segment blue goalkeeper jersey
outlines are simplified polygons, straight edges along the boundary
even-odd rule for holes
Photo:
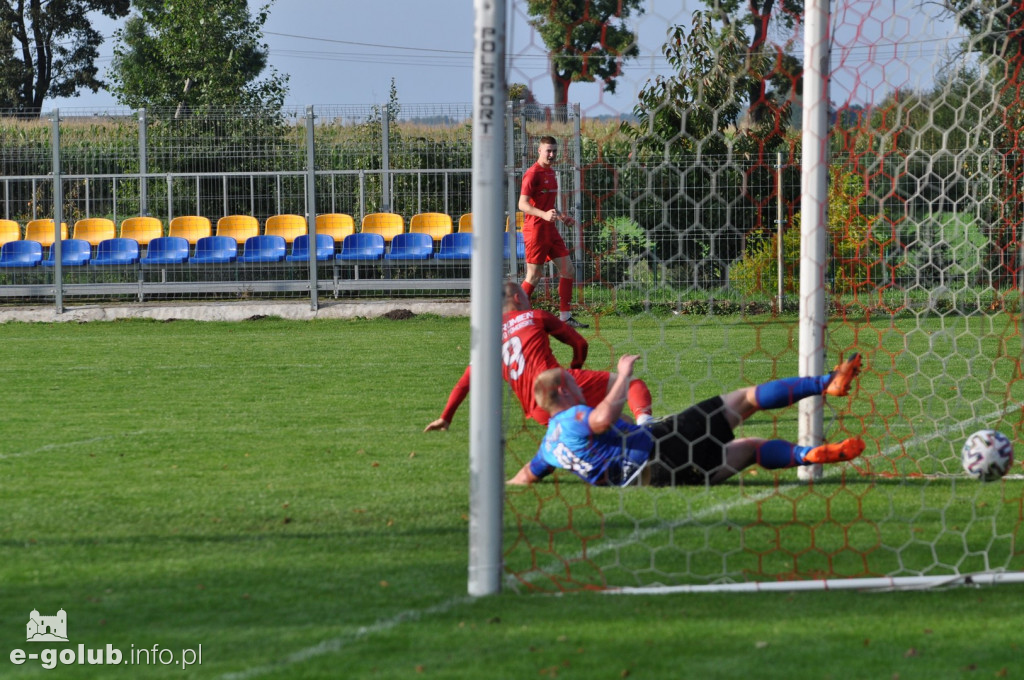
[[[647,428],[633,424],[621,419],[609,430],[600,434],[592,433],[588,423],[589,415],[594,408],[579,404],[551,417],[546,434],[537,453],[529,464],[531,472],[538,477],[543,477],[558,469],[567,469],[592,485],[622,485],[628,483],[648,460],[655,442]]]

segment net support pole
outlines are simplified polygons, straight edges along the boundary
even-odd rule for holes
[[[829,8],[828,0],[809,0],[805,6],[804,87],[802,120],[801,231],[799,330],[799,375],[821,375],[824,370],[827,222],[828,192],[828,87],[829,71],[828,30]],[[798,419],[799,443],[808,446],[820,445],[823,437],[823,402],[821,396],[800,401]],[[819,479],[823,473],[820,464],[798,468],[799,479]]]
[[[474,0],[475,13],[474,50],[472,161],[472,207],[474,224],[471,263],[471,339],[472,388],[470,394],[470,489],[468,591],[471,596],[498,594],[501,586],[504,464],[502,432],[501,335],[502,242],[504,229],[504,119],[507,90],[505,79],[505,0]]]
[[[54,259],[54,281],[55,313],[62,314],[64,310],[63,291],[63,276],[62,257],[63,191],[61,169],[61,163],[60,118],[59,109],[54,109],[51,121],[52,127],[51,144],[52,148],[53,208],[54,239],[51,248]]]

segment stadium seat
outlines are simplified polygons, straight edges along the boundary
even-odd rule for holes
[[[0,246],[8,242],[21,240],[21,229],[19,224],[12,220],[4,219],[0,219]]]
[[[458,225],[458,232],[463,233],[471,233],[473,230],[473,218],[472,213],[466,213],[460,217]]]
[[[316,230],[318,235],[323,234],[330,235],[334,240],[336,244],[341,243],[346,236],[355,233],[355,225],[354,220],[351,215],[340,213],[327,213],[318,215],[316,219]]]
[[[163,236],[163,224],[158,218],[146,216],[130,217],[122,221],[120,229],[120,237],[133,239],[141,246],[148,246],[151,240]]]
[[[189,245],[196,245],[200,238],[207,237],[212,235],[212,229],[210,220],[206,217],[193,215],[177,216],[170,221],[168,232],[168,236],[185,238]]]
[[[139,261],[144,265],[155,265],[178,264],[186,262],[189,256],[189,243],[186,238],[177,236],[153,238],[148,245],[147,254]]]
[[[368,234],[378,234],[382,236],[386,243],[390,243],[394,236],[405,231],[404,219],[400,215],[393,213],[371,213],[363,217],[361,227],[361,233]]]
[[[244,215],[229,215],[220,218],[217,223],[216,232],[215,236],[233,237],[238,245],[244,244],[248,238],[259,235],[259,224],[255,217]]]
[[[245,242],[243,254],[237,258],[239,262],[250,263],[270,263],[283,261],[286,255],[286,242],[284,237],[279,235],[259,235],[248,238]]]
[[[10,241],[0,246],[0,268],[11,267],[34,267],[42,263],[42,246],[38,241],[22,240],[20,241]]]
[[[129,238],[114,238],[101,241],[97,248],[96,256],[90,261],[91,265],[103,266],[120,265],[133,265],[139,261],[139,244],[136,240]]]
[[[24,239],[39,242],[44,248],[53,245],[55,232],[54,221],[51,219],[37,219],[29,221],[26,225]],[[61,239],[68,239],[68,228],[66,223],[62,222],[61,227]]]
[[[335,240],[331,235],[327,234],[316,233],[316,240],[317,245],[316,252],[316,259],[319,261],[333,260],[335,251]],[[309,253],[308,249],[309,239],[309,235],[300,235],[294,240],[291,253],[287,255],[286,260],[296,262],[308,261],[309,257]]]
[[[264,232],[265,235],[279,235],[285,239],[286,243],[291,244],[298,236],[307,234],[307,224],[305,218],[301,216],[292,214],[282,214],[269,217],[266,222]]]
[[[470,259],[472,250],[472,233],[460,233],[448,234],[442,238],[439,251],[435,255],[435,259],[446,259],[451,260],[466,259]]]
[[[91,251],[92,247],[88,240],[71,238],[72,239],[62,239],[61,244],[61,262],[62,266],[80,266],[88,264],[91,257]],[[49,251],[49,255],[47,259],[42,262],[43,266],[55,266],[56,262],[55,257],[56,248],[51,247]]]
[[[525,260],[525,240],[522,232],[516,232],[516,257],[520,260]],[[509,232],[504,232],[503,245],[503,256],[506,260],[510,258],[510,252],[509,245],[511,233]]]
[[[374,233],[356,233],[345,237],[342,243],[341,250],[336,259],[341,260],[379,260],[383,258],[385,247],[384,237],[380,234]]]
[[[106,218],[85,218],[75,222],[72,235],[72,239],[85,240],[93,247],[97,247],[99,243],[105,240],[115,238],[117,234],[115,223],[111,220]]]
[[[189,259],[189,263],[200,264],[209,264],[230,263],[235,261],[237,256],[237,242],[232,236],[209,236],[198,239],[196,244],[195,252]]]
[[[430,235],[435,242],[439,241],[445,235],[453,232],[453,224],[450,216],[444,213],[428,212],[415,214],[410,220],[409,229],[409,233],[424,233]]]
[[[421,260],[430,259],[433,255],[433,240],[429,234],[419,232],[415,233],[411,232],[397,235],[392,240],[389,250],[384,259]]]
[[[516,211],[516,230],[522,230],[524,225],[525,217],[524,213]],[[509,220],[506,217],[506,228],[507,230]]]

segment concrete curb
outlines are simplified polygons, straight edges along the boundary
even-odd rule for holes
[[[398,317],[406,316],[405,309],[414,315],[431,314],[450,317],[470,316],[470,301],[443,301],[420,299],[393,300],[349,301],[321,301],[317,311],[312,311],[309,301],[265,301],[165,303],[98,305],[67,305],[62,314],[57,314],[55,306],[13,306],[0,308],[0,323],[17,322],[41,323],[111,321],[122,319],[140,318],[160,320],[240,321],[263,316],[272,316],[292,320],[374,318],[396,313]]]

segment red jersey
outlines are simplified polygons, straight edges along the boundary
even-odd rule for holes
[[[519,400],[527,416],[534,417],[537,411],[544,412],[536,406],[533,394],[533,386],[536,376],[543,371],[560,365],[550,347],[549,334],[573,348],[573,357],[569,366],[576,369],[581,368],[586,358],[588,346],[586,339],[551,313],[537,309],[511,311],[504,313],[502,329],[502,374]],[[450,423],[456,410],[468,393],[471,367],[467,367],[451,394],[441,417]]]
[[[555,208],[558,192],[557,174],[551,167],[546,168],[535,162],[526,172],[523,177],[520,194],[527,197],[535,208],[545,212]],[[524,232],[528,226],[532,228],[544,224],[554,224],[532,215],[525,215],[524,222]]]

